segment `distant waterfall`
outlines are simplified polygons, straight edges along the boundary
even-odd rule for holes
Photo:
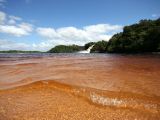
[[[90,52],[94,45],[92,45],[86,50],[80,51],[77,53],[90,53]]]

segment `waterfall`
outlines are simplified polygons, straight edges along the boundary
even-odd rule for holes
[[[92,45],[86,50],[80,51],[77,53],[90,53],[90,52],[94,45]]]

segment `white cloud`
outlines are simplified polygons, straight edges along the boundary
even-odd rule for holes
[[[0,24],[2,24],[6,23],[7,25],[7,23],[12,24],[16,24],[17,21],[22,21],[22,18],[15,16],[10,15],[8,16],[5,12],[1,11],[0,12]]]
[[[49,39],[51,39],[55,37],[56,37],[57,34],[55,30],[51,28],[37,28],[37,31],[40,35]]]
[[[34,50],[47,51],[53,47],[57,45],[63,44],[67,45],[72,44],[83,45],[88,42],[93,41],[106,40],[106,41],[110,39],[111,38],[113,34],[110,33],[114,32],[118,32],[122,30],[122,26],[117,25],[99,24],[97,25],[86,26],[81,29],[79,29],[75,27],[65,27],[56,29],[52,28],[37,28],[37,32],[40,36],[44,37],[45,40],[42,41],[38,43],[31,43],[29,44],[23,43],[23,41],[20,43],[14,42],[7,40],[1,40],[0,38],[0,50],[8,50],[12,49],[23,50]],[[2,25],[0,26],[0,31],[18,36],[27,35],[28,32],[32,31],[32,25],[31,25],[27,23],[22,23],[16,26],[14,26],[9,25],[8,27],[6,24],[4,28],[5,29],[1,29],[4,25]]]
[[[22,18],[15,16],[10,15],[9,18],[8,23],[11,24],[16,24],[17,21],[21,21],[22,19]]]
[[[152,14],[153,19],[154,18],[156,18],[160,17],[160,14]]]
[[[86,26],[81,29],[80,29],[73,27],[65,27],[56,29],[52,28],[37,28],[37,33],[48,40],[53,41],[50,43],[54,45],[53,46],[61,44],[72,44],[83,45],[88,42],[93,41],[105,40],[107,41],[111,38],[114,33],[119,32],[122,30],[122,26],[118,25],[102,24],[96,24],[98,25],[94,25]]]
[[[17,25],[19,26],[7,25],[0,25],[0,31],[1,33],[5,33],[13,35],[19,37],[26,35],[29,35],[32,30],[32,26],[31,25],[26,23],[22,23],[22,24]]]
[[[6,18],[6,14],[4,12],[0,11],[0,24],[3,24],[5,22]]]
[[[26,23],[24,22],[18,25],[21,29],[22,29],[28,32],[31,32],[33,29],[32,24]]]
[[[19,21],[23,20],[22,19],[22,18],[16,16],[10,15],[9,18],[12,19]]]
[[[97,34],[102,33],[108,33],[114,31],[120,30],[121,28],[121,26],[117,25],[103,24],[99,24],[97,25],[93,25],[84,27],[84,29],[88,32],[95,33],[99,33]]]
[[[30,46],[32,50],[38,50],[43,51],[47,51],[52,48],[54,43],[51,42],[53,41],[46,41],[42,42],[38,43],[40,44],[36,44],[34,43],[30,45],[32,46]]]
[[[21,42],[15,42],[12,40],[0,39],[0,50],[35,50],[42,51],[46,51],[53,47],[53,46],[50,41],[46,42],[45,40],[45,42],[41,42],[38,44],[32,43],[34,44],[29,44]]]
[[[57,45],[63,44],[67,45],[72,44],[83,45],[88,42],[95,41],[104,40],[108,41],[112,36],[115,33],[122,31],[122,27],[121,25],[101,24],[96,24],[98,25],[93,25],[85,26],[81,28],[77,28],[72,26],[70,27],[63,27],[55,29],[47,27],[49,28],[38,27],[36,30],[36,31],[44,40],[41,42],[34,44],[36,43],[31,43],[29,44],[23,43],[23,39],[21,43],[15,42],[10,41],[12,40],[1,40],[1,37],[0,40],[0,49],[3,50],[15,49],[22,50],[39,50],[46,51],[53,47]],[[33,30],[33,25],[28,23],[23,22],[23,19],[17,16],[12,16],[0,11],[0,33],[3,33],[11,35],[18,37],[20,37],[31,34]]]
[[[30,48],[31,47],[27,44],[23,43],[17,43],[10,40],[0,39],[0,50],[29,50]]]
[[[10,24],[16,24],[16,21],[12,19],[11,19],[7,22]]]
[[[0,12],[0,33],[4,33],[13,35],[14,36],[20,37],[22,36],[29,35],[33,30],[33,26],[31,24],[23,22],[22,19],[22,18],[15,16],[9,15],[9,16],[5,13],[1,11]],[[20,21],[20,23],[17,23],[17,21]]]

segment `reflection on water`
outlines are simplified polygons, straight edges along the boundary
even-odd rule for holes
[[[41,54],[0,54],[0,87],[1,91],[6,91],[4,90],[13,88],[20,86],[27,85],[34,82],[38,81],[42,81],[46,85],[53,84],[54,88],[67,92],[69,88],[70,93],[84,98],[91,102],[91,103],[103,106],[108,106],[122,108],[127,108],[141,110],[145,110],[155,114],[159,114],[160,104],[160,55],[154,55],[150,54],[142,55],[138,54],[136,55],[132,55],[100,54],[48,54],[45,53]]]

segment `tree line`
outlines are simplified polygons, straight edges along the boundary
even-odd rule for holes
[[[65,52],[63,53],[70,52],[74,52],[86,49],[90,46],[94,44],[94,46],[91,51],[91,52],[106,53],[104,52],[115,53],[133,53],[152,52],[160,52],[160,18],[156,20],[142,20],[135,24],[129,26],[125,26],[123,29],[123,30],[124,31],[114,35],[113,36],[109,41],[105,41],[103,40],[96,42],[91,42],[87,43],[83,46],[73,45],[65,46],[67,45],[59,45],[55,47],[48,51],[49,52]]]

